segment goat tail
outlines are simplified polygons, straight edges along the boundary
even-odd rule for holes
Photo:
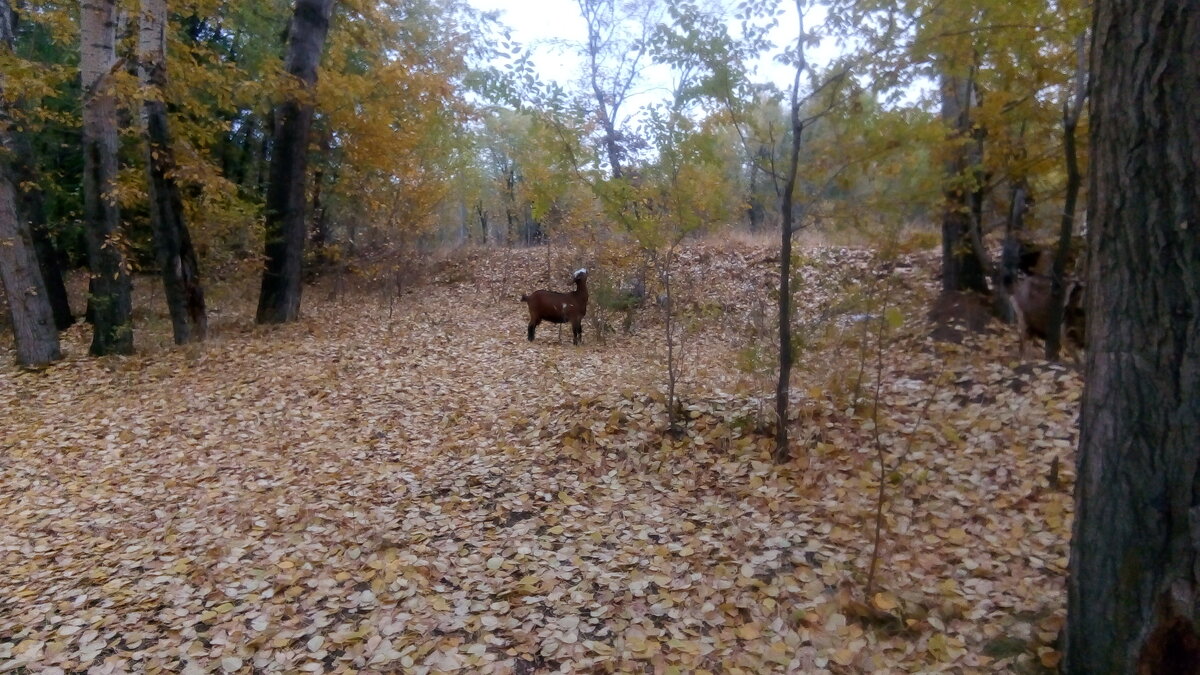
[[[528,302],[529,296],[528,294],[523,294],[520,298],[521,303],[522,302]]]

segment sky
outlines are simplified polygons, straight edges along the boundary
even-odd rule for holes
[[[513,40],[534,48],[534,62],[542,79],[555,81],[567,88],[581,73],[581,61],[576,51],[561,45],[562,40],[581,44],[586,36],[586,28],[575,0],[468,0],[473,7],[484,11],[499,10],[502,14],[500,20],[511,28]],[[798,32],[795,5],[786,1],[781,3],[784,13],[771,36],[778,52],[796,38]],[[775,62],[768,56],[758,62],[757,81],[771,81],[785,91],[790,88],[794,71],[789,67]],[[651,75],[644,94],[630,100],[631,108],[667,96],[671,85],[669,73],[665,70]],[[825,39],[818,48],[809,52],[808,57],[812,65],[823,66],[837,53],[832,39]],[[805,21],[810,29],[824,18],[822,8],[818,6]]]

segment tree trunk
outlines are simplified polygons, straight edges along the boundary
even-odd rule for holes
[[[674,326],[673,321],[674,300],[671,283],[671,268],[674,256],[674,246],[668,249],[664,257],[662,276],[666,301],[665,308],[665,323],[668,363],[668,397],[667,402],[668,424],[668,432],[675,433],[679,432],[678,421],[678,415],[679,411],[676,402],[677,367],[675,356]]]
[[[971,149],[968,144],[975,142],[971,135],[970,100],[973,85],[971,79],[943,73],[941,77],[942,119],[950,130],[950,137],[955,146],[951,148],[945,164],[946,182],[943,221],[942,292],[971,291],[988,293],[985,271],[972,239],[972,210],[969,193],[964,184],[970,165]]]
[[[22,211],[30,225],[34,248],[40,270],[52,311],[56,328],[60,331],[67,329],[75,323],[75,319],[71,311],[63,274],[59,251],[54,245],[46,224],[40,191],[35,188],[24,195],[26,199],[20,200],[25,204],[37,204]]]
[[[1067,302],[1066,265],[1071,243],[1076,205],[1081,179],[1076,150],[1076,129],[1086,96],[1087,73],[1084,46],[1084,36],[1080,35],[1077,42],[1077,66],[1075,76],[1076,91],[1072,100],[1064,101],[1063,122],[1064,156],[1067,173],[1067,182],[1060,228],[1051,277],[1051,295],[1045,347],[1046,360],[1055,361],[1059,355]]]
[[[27,132],[8,130],[6,138],[0,138],[0,145],[10,148],[14,158],[9,174],[5,176],[14,191],[14,205],[16,217],[24,219],[17,223],[18,233],[28,229],[46,295],[51,307],[55,325],[58,330],[63,330],[73,324],[66,291],[57,255],[46,228],[43,196],[38,183],[38,175],[34,154]],[[13,49],[15,41],[15,15],[8,0],[0,0],[0,52]],[[0,111],[0,117],[7,121],[8,111]],[[16,102],[9,104],[16,106],[21,104]]]
[[[93,338],[90,351],[93,355],[130,354],[133,350],[131,282],[119,239],[119,209],[114,196],[117,173],[117,118],[115,100],[110,90],[113,71],[119,66],[114,55],[116,0],[88,0],[81,5],[81,71],[83,92],[84,216],[89,264],[93,281],[89,305],[93,320]]]
[[[32,367],[44,365],[62,357],[53,315],[37,263],[28,226],[18,217],[15,201],[15,192],[6,167],[0,165],[0,276],[7,298],[14,333],[17,361],[21,366]]]
[[[199,275],[199,265],[183,215],[182,196],[174,177],[175,162],[165,102],[160,100],[167,83],[165,40],[166,0],[142,0],[139,36],[139,75],[144,88],[155,88],[156,92],[147,92],[143,105],[149,190],[149,209],[157,259],[161,272],[176,345],[201,341],[206,337],[207,325],[204,294]]]
[[[1200,673],[1200,405],[1200,105],[1200,10],[1195,3],[1172,0],[1097,0],[1094,6],[1090,132],[1088,343],[1070,561],[1064,673]]]
[[[801,38],[798,43],[798,60],[791,93],[790,122],[792,137],[787,176],[781,197],[781,226],[780,283],[778,313],[779,343],[779,369],[776,390],[776,414],[777,420],[774,459],[777,463],[785,463],[791,459],[788,436],[788,409],[790,398],[790,374],[794,358],[791,335],[792,303],[790,284],[795,189],[798,173],[799,156],[802,142],[803,123],[800,116],[799,87],[802,73],[807,67],[804,49],[803,9],[802,0],[796,0],[796,6],[799,16]]]
[[[330,162],[331,142],[329,129],[325,129],[319,136],[321,160],[314,170],[313,183],[312,212],[313,226],[310,235],[310,243],[314,249],[310,261],[318,274],[331,263],[329,247],[331,237],[328,218],[328,206],[323,197],[324,184],[326,180],[325,165]],[[330,184],[336,179],[331,175]]]
[[[750,168],[750,177],[746,212],[748,217],[749,227],[752,232],[758,232],[763,223],[765,214],[762,197],[759,193],[758,178],[760,170],[756,161],[751,161]]]
[[[302,289],[301,269],[306,233],[305,221],[306,203],[305,196],[308,140],[313,114],[312,92],[317,78],[317,71],[330,20],[334,0],[297,0],[288,35],[288,52],[284,68],[303,86],[302,96],[292,95],[275,109],[274,139],[271,151],[269,184],[267,190],[265,228],[266,232],[265,265],[256,321],[261,324],[290,322],[298,319]]]
[[[1024,222],[1030,203],[1028,186],[1024,178],[1015,179],[1011,187],[1009,211],[1006,222],[1004,242],[1002,246],[1001,259],[993,274],[993,287],[996,295],[994,305],[999,317],[1006,323],[1014,323],[1016,319],[1012,308],[1009,290],[1016,281],[1020,271],[1020,265],[1023,246],[1021,237],[1025,229]]]
[[[515,185],[516,180],[515,168],[511,162],[505,172],[506,199],[505,210],[507,231],[506,229],[505,245],[512,246],[512,239],[517,228]]]

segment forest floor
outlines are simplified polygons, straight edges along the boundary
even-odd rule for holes
[[[797,459],[781,466],[771,462],[771,331],[777,260],[767,247],[706,242],[684,247],[675,280],[682,338],[681,429],[667,434],[665,343],[661,311],[653,301],[638,313],[631,336],[586,325],[584,347],[570,345],[570,331],[543,324],[534,343],[526,342],[522,291],[567,287],[571,260],[552,281],[541,250],[463,253],[448,260],[392,304],[377,293],[351,291],[334,300],[329,282],[306,290],[303,321],[278,329],[254,328],[251,286],[212,290],[212,340],[174,349],[161,311],[140,311],[135,357],[88,359],[86,326],[67,331],[65,361],[41,372],[20,372],[0,350],[0,672],[312,671],[497,672],[1041,672],[1057,662],[1054,640],[1063,621],[1080,378],[1074,369],[1019,359],[1013,334],[970,335],[961,344],[934,342],[924,315],[936,286],[936,260],[926,252],[883,266],[869,252],[835,248],[807,249],[797,299],[801,339],[790,421]],[[867,595],[883,454],[884,517],[877,572]],[[138,279],[139,307],[161,307],[153,279]],[[861,317],[884,300],[892,322]]]

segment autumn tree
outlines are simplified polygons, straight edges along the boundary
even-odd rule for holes
[[[84,219],[91,280],[89,303],[93,324],[93,338],[90,350],[93,355],[128,354],[133,352],[131,281],[120,235],[120,212],[116,198],[118,125],[116,100],[113,89],[113,79],[120,66],[115,53],[116,0],[90,0],[81,5],[80,21],[81,41],[80,67],[83,90]]]
[[[648,38],[657,25],[661,8],[657,0],[577,0],[586,28],[586,42],[583,48],[585,77],[592,97],[591,106],[601,130],[604,153],[612,178],[622,178],[624,157],[627,149],[623,146],[621,124],[624,106],[638,83],[647,62]]]
[[[162,93],[167,83],[166,42],[167,10],[166,0],[142,0],[139,31],[139,72],[142,84],[147,89],[143,105],[144,126],[149,193],[149,208],[156,255],[163,281],[176,345],[203,340],[207,329],[204,294],[199,277],[199,264],[184,217],[182,196],[175,175],[177,169],[166,105]]]
[[[302,288],[301,267],[306,236],[306,199],[308,142],[314,107],[311,96],[317,77],[317,71],[329,26],[333,0],[297,0],[288,31],[288,52],[284,69],[294,81],[293,87],[274,111],[274,131],[268,189],[266,197],[265,262],[257,315],[257,323],[282,323],[296,320],[299,316]]]
[[[946,57],[939,78],[942,120],[947,129],[948,139],[944,160],[946,180],[942,218],[942,291],[946,293],[961,291],[989,292],[980,235],[973,218],[972,199],[978,199],[979,181],[982,176],[982,137],[972,122],[972,109],[978,105],[974,68],[968,67],[963,73],[952,57]]]
[[[1193,2],[1102,0],[1095,2],[1091,62],[1094,85],[1090,105],[1091,164],[1089,199],[1089,258],[1087,379],[1083,399],[1070,570],[1064,671],[1068,673],[1179,673],[1200,671],[1200,588],[1195,565],[1200,549],[1195,527],[1200,461],[1200,236],[1196,227],[1200,214],[1200,12]]]
[[[7,299],[16,345],[17,362],[24,366],[40,366],[60,358],[61,354],[53,313],[37,261],[29,224],[18,212],[9,158],[5,155],[11,146],[8,128],[7,101],[0,81],[0,154],[0,184],[0,277]],[[0,0],[0,56],[10,55],[14,39],[13,31],[15,18],[8,0]]]
[[[1001,267],[991,260],[986,235],[1004,225],[1014,213],[1037,230],[1038,213],[1024,211],[1034,194],[1045,197],[1046,211],[1057,214],[1064,174],[1054,151],[1060,142],[1057,91],[1069,90],[1084,3],[1052,3],[1041,0],[960,4],[931,1],[901,2],[894,0],[834,0],[829,15],[833,30],[863,45],[858,54],[860,69],[887,103],[896,104],[925,82],[936,82],[936,103],[941,113],[942,140],[926,145],[943,169],[942,185],[936,192],[914,193],[910,199],[937,206],[942,233],[942,289],[946,294],[960,291],[995,292],[997,310],[1007,307]],[[925,142],[928,131],[921,124],[896,139],[901,143]],[[1006,195],[1011,195],[1011,204],[1000,205]]]
[[[1077,63],[1072,86],[1063,98],[1062,128],[1064,161],[1067,174],[1064,201],[1051,275],[1050,309],[1045,346],[1045,357],[1049,360],[1058,360],[1067,302],[1066,264],[1075,230],[1076,206],[1082,179],[1077,146],[1077,131],[1087,95],[1087,73],[1085,45],[1085,36],[1081,34],[1077,40]]]
[[[331,28],[316,90],[319,139],[314,144],[322,150],[313,157],[314,231],[319,224],[332,244],[346,241],[349,228],[357,228],[356,236],[384,246],[404,246],[437,228],[436,215],[445,202],[459,197],[451,187],[460,182],[467,163],[462,160],[471,141],[465,127],[472,112],[464,100],[469,52],[466,36],[473,28],[474,17],[453,4],[422,0],[343,3],[339,7],[337,19]]]
[[[29,20],[28,10],[20,22],[9,4],[6,16],[11,20],[5,39],[8,44],[5,60],[6,116],[9,122],[5,144],[10,154],[9,162],[10,176],[16,192],[16,210],[27,224],[57,329],[63,330],[74,323],[63,278],[62,256],[54,241],[55,237],[48,220],[55,201],[46,189],[55,184],[47,178],[37,146],[57,146],[56,151],[61,154],[66,144],[53,142],[45,128],[45,120],[63,113],[49,110],[44,100],[44,93],[52,89],[53,84],[62,84],[68,77],[77,82],[77,68],[71,67],[69,76],[65,66],[40,64],[34,69],[27,54],[18,53],[18,45],[40,42],[30,36],[43,36],[46,30],[35,21]],[[60,98],[64,108],[74,111],[78,104],[78,89],[73,94]],[[63,61],[72,58],[67,49],[54,49],[54,53]]]

